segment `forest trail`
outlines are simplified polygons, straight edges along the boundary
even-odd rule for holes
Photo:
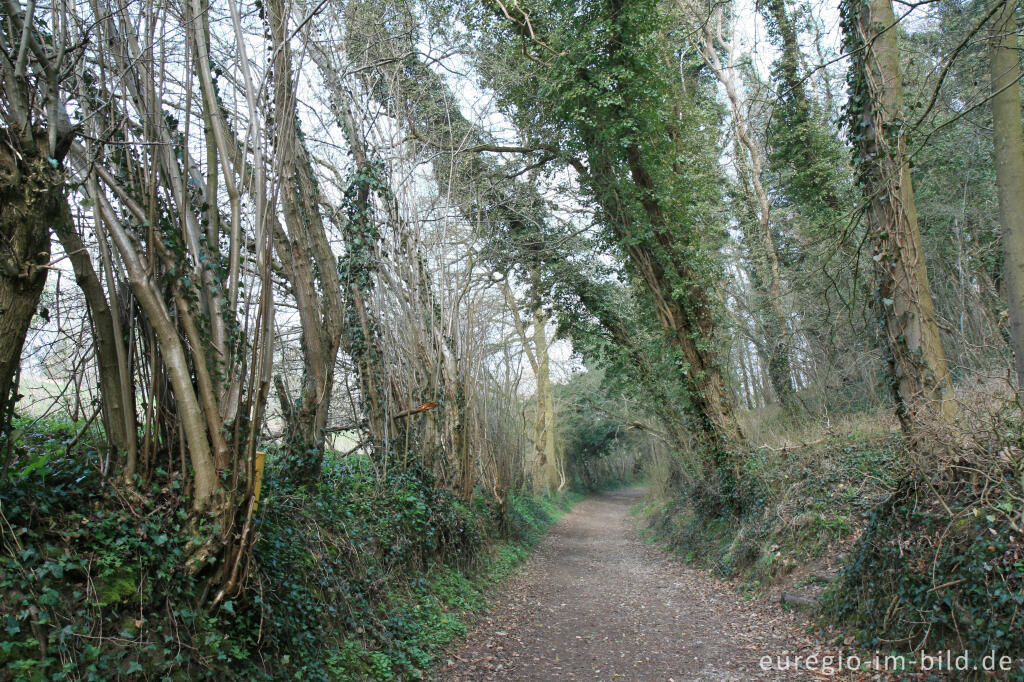
[[[596,495],[579,503],[550,530],[522,571],[495,597],[492,609],[479,623],[464,646],[438,670],[438,679],[460,682],[494,680],[688,681],[692,680],[819,679],[816,674],[792,671],[767,673],[758,668],[762,655],[807,654],[819,649],[806,634],[797,616],[774,605],[746,603],[725,584],[703,572],[687,566],[641,541],[629,511],[644,492],[635,488]]]

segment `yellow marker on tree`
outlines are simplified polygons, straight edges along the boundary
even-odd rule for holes
[[[257,509],[261,490],[261,486],[266,457],[266,452],[257,451],[255,455],[254,477],[255,476],[253,492],[254,499],[253,512]]]

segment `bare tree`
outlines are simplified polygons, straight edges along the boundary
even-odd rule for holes
[[[741,186],[748,189],[753,201],[757,227],[755,232],[747,219],[741,221],[752,262],[751,274],[753,287],[769,303],[766,308],[759,310],[763,331],[769,381],[780,403],[792,410],[797,404],[792,380],[787,322],[787,316],[782,303],[782,287],[779,260],[776,250],[770,202],[762,178],[765,171],[765,152],[749,130],[743,104],[736,86],[735,75],[737,69],[735,44],[723,38],[723,13],[718,9],[710,18],[697,20],[702,35],[698,42],[698,49],[711,70],[724,88],[729,102],[736,139],[741,147],[736,150],[737,170],[741,177]]]

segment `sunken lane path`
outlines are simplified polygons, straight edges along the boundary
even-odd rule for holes
[[[465,644],[434,672],[436,679],[454,682],[524,680],[648,681],[822,679],[818,674],[801,671],[763,671],[759,665],[762,655],[807,654],[818,648],[795,616],[774,605],[746,603],[723,583],[674,559],[639,539],[630,510],[644,491],[634,488],[593,496],[579,503],[551,529],[520,573],[511,580],[494,599],[491,611],[479,621]]]

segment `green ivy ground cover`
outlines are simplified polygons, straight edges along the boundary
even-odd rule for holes
[[[192,537],[177,489],[181,483],[160,473],[131,495],[103,480],[96,468],[101,442],[82,442],[70,457],[65,447],[77,425],[56,422],[32,425],[21,437],[18,461],[29,465],[9,470],[0,489],[0,678],[32,680],[203,679],[389,680],[421,678],[445,645],[464,634],[467,614],[485,607],[487,590],[512,572],[555,519],[576,500],[569,494],[555,500],[511,496],[503,520],[491,495],[482,493],[468,506],[435,484],[428,472],[410,468],[379,477],[365,457],[327,458],[319,486],[296,488],[285,481],[270,461],[261,500],[253,567],[244,595],[213,610],[202,606],[204,583],[183,568]]]

